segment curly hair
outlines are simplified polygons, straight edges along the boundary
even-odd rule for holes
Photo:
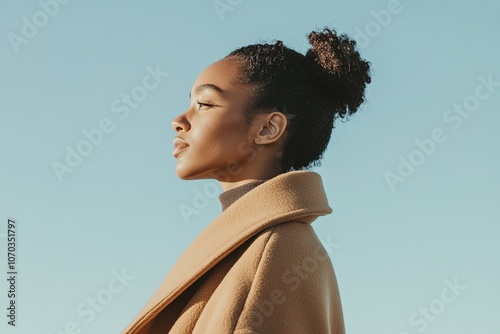
[[[282,111],[287,117],[287,126],[281,153],[277,162],[280,172],[312,168],[319,165],[328,144],[337,118],[348,119],[365,100],[364,95],[366,85],[371,82],[370,71],[371,63],[364,60],[356,49],[356,42],[344,34],[338,36],[335,30],[324,28],[323,31],[313,31],[308,36],[311,47],[304,55],[285,46],[282,41],[244,46],[231,52],[225,59],[237,61],[241,66],[241,82],[255,86],[255,93],[245,116],[248,123],[258,114],[274,111]]]

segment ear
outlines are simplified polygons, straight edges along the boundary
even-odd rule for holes
[[[282,137],[286,129],[287,125],[287,119],[285,115],[281,112],[273,112],[271,113],[258,115],[255,120],[255,123],[257,135],[255,136],[254,141],[257,144],[268,144],[276,142]]]

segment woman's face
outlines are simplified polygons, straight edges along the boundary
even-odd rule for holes
[[[213,178],[222,181],[237,181],[248,177],[249,154],[254,146],[255,135],[245,123],[244,112],[250,101],[252,94],[251,87],[238,83],[237,77],[239,69],[236,63],[224,59],[214,63],[206,68],[198,77],[192,87],[190,94],[190,103],[188,109],[173,120],[172,125],[177,134],[173,144],[177,146],[173,153],[177,160],[176,173],[182,179],[200,179]]]

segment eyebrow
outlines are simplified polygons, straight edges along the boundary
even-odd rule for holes
[[[221,95],[224,95],[224,90],[217,86],[213,84],[201,84],[203,85],[199,85],[195,90],[195,94],[199,94],[203,91],[207,89],[216,91],[218,93]],[[191,98],[191,93],[189,93],[189,98]]]

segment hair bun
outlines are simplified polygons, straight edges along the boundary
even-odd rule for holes
[[[334,31],[324,27],[324,30],[319,32],[313,31],[308,36],[311,47],[306,54],[306,59],[312,63],[316,73],[324,80],[325,86],[325,93],[333,102],[335,106],[335,113],[341,117],[354,113],[364,101],[364,93],[366,85],[371,82],[370,71],[370,63],[361,58],[360,54],[356,49],[356,42],[352,40],[345,34],[339,35]]]

